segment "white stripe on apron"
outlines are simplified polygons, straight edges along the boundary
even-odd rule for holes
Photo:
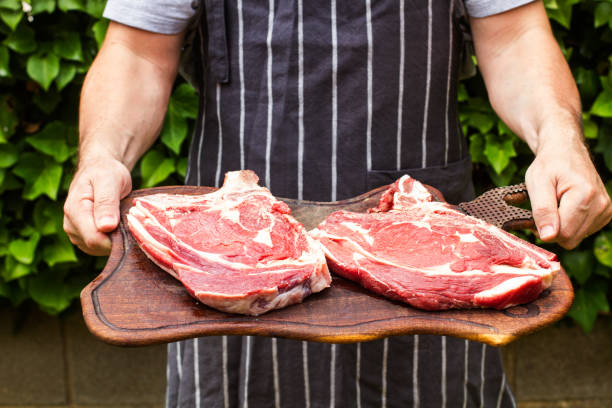
[[[506,385],[505,387],[507,392],[510,397],[512,405],[513,408],[517,408],[516,402],[514,396],[510,390],[509,389],[508,383],[506,381]]]
[[[170,367],[170,363],[169,361],[166,365],[166,385],[170,384],[171,376]],[[170,390],[168,386],[166,388],[165,403],[165,407],[168,408],[170,407]],[[171,343],[167,345],[168,351],[168,356],[169,354],[169,348],[171,347]]]
[[[428,26],[427,49],[427,66],[426,87],[424,107],[424,114],[422,136],[422,168],[427,167],[427,128],[429,104],[430,95],[431,69],[432,45],[432,0],[428,0]]]
[[[389,338],[385,338],[383,342],[382,370],[381,377],[382,375],[381,398],[381,408],[386,408],[387,394],[387,370]]]
[[[277,338],[271,338],[272,350],[273,374],[274,394],[275,408],[280,408],[280,391],[279,380],[278,359],[278,355]]]
[[[450,0],[449,23],[449,43],[448,64],[447,83],[445,107],[445,142],[444,165],[446,166],[448,163],[448,158],[450,138],[449,129],[449,107],[450,99],[451,77],[452,62],[453,48],[453,20],[454,0]]]
[[[465,408],[467,407],[467,394],[468,374],[469,370],[468,372],[469,345],[469,341],[465,339],[464,364],[464,374],[463,399],[463,403],[462,407]]]
[[[202,112],[201,129],[199,137],[199,141],[196,167],[197,169],[197,185],[201,187],[201,167],[202,159],[201,161],[204,136],[205,123],[206,115],[206,81],[204,81],[202,93],[202,100],[204,105],[205,106],[201,108]],[[198,27],[198,32],[200,40],[200,52],[202,60],[201,62],[201,66],[205,66],[205,57],[203,44],[204,40],[201,23]]]
[[[216,110],[218,126],[218,141],[217,164],[215,176],[215,187],[219,187],[221,173],[222,161],[223,137],[221,117],[220,110],[220,99],[221,87],[220,83],[216,83]]]
[[[401,168],[402,129],[403,115],[404,76],[405,50],[405,14],[404,6],[405,0],[400,0],[399,8],[400,36],[400,49],[399,72],[398,99],[397,139],[396,156],[396,168],[399,172]]]
[[[243,408],[248,408],[248,389],[250,365],[251,361],[251,357],[252,337],[247,335],[246,340],[245,370],[244,387],[244,395]]]
[[[195,407],[200,408],[200,395],[199,372],[199,359],[198,338],[193,339],[194,365],[194,376],[195,398]]]
[[[503,374],[500,388],[498,395],[496,407],[499,408],[501,407],[501,404],[503,397],[506,381],[506,377],[505,374]]]
[[[366,24],[368,49],[367,54],[367,108],[366,151],[367,169],[369,172],[372,168],[372,154],[371,149],[372,127],[373,103],[372,99],[373,97],[372,73],[373,51],[373,43],[371,15],[371,0],[366,0]]]
[[[417,408],[420,406],[419,387],[418,368],[419,360],[418,356],[419,350],[419,335],[414,335],[413,354],[413,408]]]
[[[177,370],[179,379],[179,383],[181,381],[182,377],[182,370],[181,351],[181,346],[180,341],[174,344],[176,344],[176,358]]]
[[[486,344],[482,344],[481,366],[480,377],[481,381],[480,392],[480,408],[484,408],[484,397],[485,375],[485,364],[486,348]]]
[[[446,342],[446,336],[441,336],[441,355],[442,359],[441,374],[441,388],[442,404],[442,408],[446,408],[447,396],[447,365]]]
[[[332,118],[331,141],[331,146],[332,150],[331,155],[331,201],[336,201],[337,189],[337,152],[338,104],[337,95],[338,91],[337,86],[337,38],[336,15],[336,0],[331,0],[331,25],[332,47]]]
[[[335,376],[336,368],[335,370],[336,360],[336,349],[337,345],[332,343],[331,347],[330,376],[330,405],[329,403],[330,408],[334,408],[335,404]]]
[[[298,170],[297,180],[298,186],[298,199],[303,200],[303,169],[304,147],[304,59],[303,28],[303,0],[298,0],[298,164],[297,162]]]
[[[274,17],[274,0],[269,0],[268,30],[266,42],[267,46],[267,86],[268,98],[267,121],[266,146],[265,179],[266,187],[271,188],[270,168],[272,129],[273,107],[272,78],[272,66],[273,62],[272,45],[272,40]]]
[[[308,359],[308,341],[302,341],[302,356],[303,364],[304,386],[305,408],[310,408],[310,384],[309,380]]]
[[[244,145],[245,111],[245,94],[244,71],[244,57],[243,40],[244,36],[243,25],[243,19],[242,0],[237,0],[238,18],[238,52],[240,91],[240,127],[239,134],[240,156],[240,168],[245,169],[245,149]]]
[[[361,365],[361,343],[357,343],[356,352],[356,404],[357,408],[361,408],[361,391],[360,387]]]
[[[227,336],[222,336],[222,358],[223,380],[223,388],[224,404],[224,408],[229,408],[229,383],[228,379],[229,375],[228,370],[228,340]]]

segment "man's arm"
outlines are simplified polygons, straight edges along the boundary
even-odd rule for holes
[[[93,255],[105,255],[110,251],[110,242],[106,233],[111,231],[117,226],[119,219],[119,200],[131,191],[130,171],[140,157],[151,145],[159,134],[174,80],[176,76],[183,34],[165,35],[148,32],[111,22],[103,45],[86,77],[81,94],[79,128],[79,163],[64,206],[64,228],[73,243],[86,252]]]
[[[582,239],[606,225],[612,217],[612,208],[608,194],[592,163],[582,135],[580,98],[569,68],[553,35],[542,3],[538,1],[504,13],[484,18],[472,18],[471,24],[478,63],[485,81],[492,106],[504,122],[520,137],[525,140],[536,156],[526,175],[526,182],[529,192],[534,216],[541,240],[556,241],[567,249],[575,248]]]

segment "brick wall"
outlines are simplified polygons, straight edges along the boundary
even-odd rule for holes
[[[24,322],[17,322],[18,316],[13,310],[0,310],[0,408],[84,407],[93,408],[146,408],[163,406],[165,381],[165,345],[140,348],[120,348],[107,345],[94,338],[86,329],[78,310],[60,319],[50,317],[40,312],[30,312]],[[520,408],[612,408],[612,318],[606,318],[601,320],[590,335],[585,335],[579,328],[557,325],[518,341],[503,349],[508,378],[515,392]],[[16,321],[21,328],[15,332]]]

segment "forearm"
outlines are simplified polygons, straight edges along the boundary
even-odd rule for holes
[[[79,129],[80,141],[80,161],[84,162],[100,155],[110,155],[123,163],[130,169],[134,166],[138,159],[153,143],[161,128],[173,82],[177,71],[180,43],[179,39],[172,39],[172,47],[158,45],[160,35],[141,32],[123,26],[110,28],[101,51],[90,68],[83,87],[81,97]],[[160,41],[169,42],[165,35]],[[152,40],[148,43],[141,43],[148,38]]]
[[[529,193],[533,214],[541,239],[548,241],[554,240],[566,248],[571,249],[578,245],[581,240],[606,225],[612,217],[612,206],[607,192],[591,160],[582,135],[580,101],[578,91],[568,66],[552,34],[543,5],[538,1],[495,16],[471,20],[478,60],[493,107],[501,118],[517,135],[525,140],[536,155],[524,176]]]
[[[583,146],[580,125],[580,98],[569,68],[552,34],[542,4],[534,3],[510,13],[522,13],[513,19],[511,15],[492,16],[499,21],[489,22],[488,26],[477,19],[472,20],[478,62],[486,84],[492,106],[503,121],[537,153],[545,144],[564,145],[570,144]],[[550,127],[555,127],[556,132],[547,132]]]

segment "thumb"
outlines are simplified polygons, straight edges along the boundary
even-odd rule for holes
[[[99,231],[105,232],[109,232],[113,230],[118,226],[119,218],[120,183],[112,180],[112,177],[98,177],[93,180],[92,184],[94,203],[94,217],[96,226]]]
[[[540,238],[544,241],[552,241],[558,236],[559,230],[559,218],[557,197],[555,185],[549,180],[545,178],[537,181],[526,180],[533,215]]]

